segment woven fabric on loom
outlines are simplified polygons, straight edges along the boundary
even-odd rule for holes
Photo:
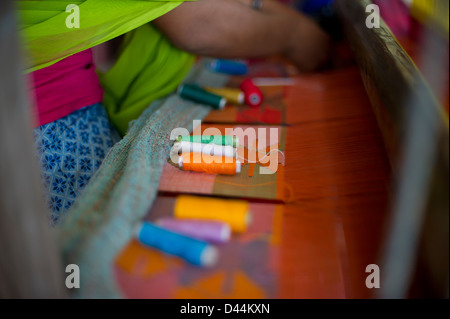
[[[78,264],[82,277],[82,284],[75,297],[82,298],[109,298],[120,297],[112,270],[113,261],[121,250],[133,237],[135,226],[147,213],[155,199],[162,170],[168,158],[171,145],[170,136],[172,129],[180,127],[192,130],[192,119],[203,119],[209,112],[210,108],[183,100],[174,94],[166,98],[152,103],[132,126],[126,136],[113,147],[88,185],[78,198],[75,204],[62,221],[58,233],[65,264]],[[227,77],[208,72],[201,63],[188,77],[186,81],[194,81],[200,84],[207,83],[219,86],[227,82]]]

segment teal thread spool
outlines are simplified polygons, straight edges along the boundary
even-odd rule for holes
[[[177,142],[182,142],[182,141],[186,142],[197,143],[209,144],[210,143],[218,145],[229,146],[236,148],[239,146],[239,140],[237,136],[231,136],[227,135],[223,136],[219,135],[214,136],[194,135],[195,136],[182,135],[177,138]]]
[[[211,106],[215,109],[223,109],[227,103],[226,99],[218,95],[208,92],[197,85],[193,84],[184,84],[179,87],[178,92],[181,97],[185,99],[191,100],[198,103],[207,105]]]

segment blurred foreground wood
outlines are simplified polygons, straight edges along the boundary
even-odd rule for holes
[[[16,30],[17,24],[12,0],[2,0],[0,4],[0,145],[1,152],[0,167],[0,298],[60,298],[65,296],[63,271],[57,246],[49,225],[46,215],[47,210],[42,192],[38,167],[32,140],[30,106],[27,102],[27,92],[24,85],[23,69],[21,61],[22,55],[19,49],[19,44]]]

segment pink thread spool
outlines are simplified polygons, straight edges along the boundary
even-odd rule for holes
[[[171,218],[162,218],[157,221],[157,224],[163,228],[194,238],[218,244],[225,243],[229,241],[231,236],[231,228],[227,223],[215,221],[209,221],[189,219],[183,219],[183,220]]]
[[[260,106],[263,102],[264,97],[260,89],[255,85],[251,79],[246,79],[240,84],[240,89],[244,92],[245,96],[245,103],[250,106],[256,107]]]

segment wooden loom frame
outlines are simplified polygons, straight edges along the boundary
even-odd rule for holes
[[[15,298],[31,298],[64,297],[62,267],[60,258],[45,218],[45,209],[40,190],[38,168],[33,164],[33,146],[28,124],[30,120],[20,60],[19,45],[15,28],[14,8],[13,0],[2,0],[0,4],[0,71],[0,121],[0,143],[3,154],[0,169],[0,246],[0,297]],[[437,155],[432,158],[433,165],[428,183],[421,188],[426,190],[427,213],[425,224],[432,225],[448,220],[448,166],[449,152],[448,123],[442,115],[440,107],[414,64],[394,38],[385,25],[380,29],[359,28],[358,22],[365,21],[365,5],[371,2],[364,0],[337,0],[339,12],[349,39],[355,51],[368,94],[371,100],[386,143],[386,147],[395,171],[400,159],[401,153],[406,147],[403,142],[407,132],[403,119],[405,106],[423,110],[428,116],[424,121],[437,138]],[[406,297],[408,292],[404,282],[396,283],[402,287],[393,293],[387,289],[381,296],[398,297]],[[396,231],[404,231],[393,227],[390,238],[393,242],[397,240]],[[424,227],[423,238],[427,239],[427,232],[434,231]],[[448,246],[440,248],[446,252],[448,261]],[[426,254],[426,245],[421,248],[421,253]],[[446,236],[448,245],[448,229],[441,236]],[[390,246],[392,250],[396,253],[396,247]],[[397,95],[402,90],[406,95]],[[422,103],[410,103],[417,100]],[[432,106],[424,110],[423,106]],[[415,253],[410,258],[417,258]],[[429,264],[435,264],[433,259]],[[17,170],[13,166],[22,168]],[[417,247],[412,248],[417,252]],[[390,262],[388,257],[386,263]]]

